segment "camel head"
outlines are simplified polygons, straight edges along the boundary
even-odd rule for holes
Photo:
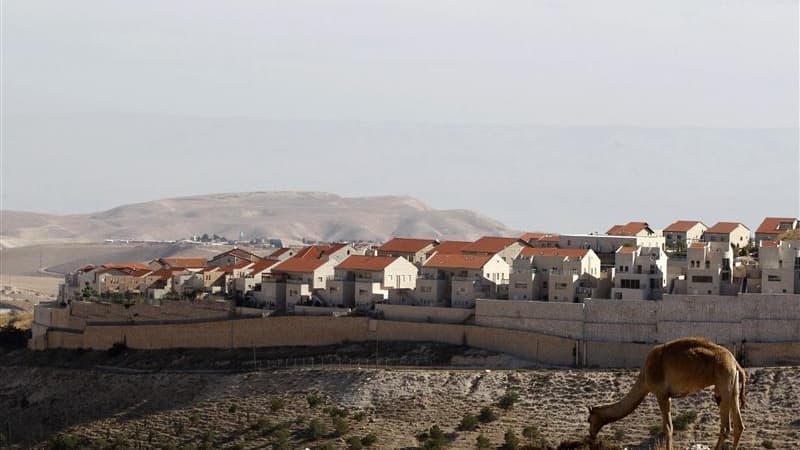
[[[598,408],[592,407],[587,407],[589,414],[588,421],[590,425],[590,429],[589,433],[591,440],[595,440],[600,430],[606,423],[606,422],[599,413]]]

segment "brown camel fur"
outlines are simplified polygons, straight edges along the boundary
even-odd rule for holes
[[[731,353],[725,348],[702,338],[692,337],[680,339],[656,346],[650,351],[633,387],[625,397],[616,403],[603,406],[589,408],[590,437],[593,441],[603,426],[626,417],[641,403],[648,393],[652,393],[656,396],[661,411],[663,427],[666,438],[666,449],[672,450],[672,433],[673,429],[670,411],[670,399],[683,397],[713,385],[715,398],[719,399],[721,426],[715,450],[720,450],[731,428],[731,418],[733,422],[733,450],[737,450],[740,437],[744,429],[739,406],[744,407],[746,374]]]

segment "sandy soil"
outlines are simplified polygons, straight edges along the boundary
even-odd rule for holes
[[[447,433],[455,433],[451,448],[473,448],[478,433],[485,433],[494,445],[501,445],[504,432],[510,428],[519,433],[526,425],[535,425],[550,442],[580,439],[587,433],[585,406],[606,402],[619,397],[633,384],[635,371],[584,370],[382,370],[374,369],[310,370],[294,369],[244,374],[161,373],[125,374],[100,371],[34,367],[0,367],[0,379],[7,380],[0,394],[0,411],[7,411],[14,437],[41,441],[57,430],[93,439],[118,439],[145,446],[199,442],[211,431],[215,448],[238,443],[247,448],[264,448],[276,438],[251,426],[260,419],[273,424],[283,423],[292,433],[293,448],[313,447],[326,442],[343,449],[345,438],[329,436],[312,442],[302,437],[309,420],[319,417],[331,432],[332,421],[322,406],[310,407],[305,395],[312,392],[322,396],[328,406],[335,405],[349,410],[347,437],[372,432],[378,436],[377,448],[405,448],[419,445],[414,436],[436,423]],[[761,448],[767,440],[777,449],[800,448],[800,367],[749,369],[748,408],[744,413],[747,429],[743,437],[744,448]],[[684,431],[675,433],[679,449],[695,443],[712,444],[718,428],[718,413],[709,390],[672,402],[675,413],[695,411],[698,418]],[[659,423],[656,401],[649,397],[632,415],[602,431],[613,442],[633,448],[648,448],[653,441],[651,428]],[[477,431],[464,432],[455,430],[463,415],[491,405],[510,389],[520,392],[520,400],[509,412],[496,408],[500,419],[479,426]],[[284,407],[273,411],[271,401],[278,398],[284,400]],[[365,417],[360,421],[352,415],[362,411]]]

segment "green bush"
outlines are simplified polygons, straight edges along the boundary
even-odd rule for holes
[[[237,411],[237,405],[233,404],[229,406],[228,411],[231,414],[235,414]]]
[[[368,447],[374,445],[377,441],[378,439],[376,434],[372,433],[368,433],[368,434],[364,436],[361,440],[362,445]]]
[[[363,446],[361,441],[362,440],[357,437],[353,436],[346,440],[347,445],[349,450],[361,450]]]
[[[366,417],[366,413],[362,411],[360,411],[352,415],[353,420],[360,422]]]
[[[519,394],[515,391],[509,391],[500,398],[498,402],[499,407],[504,410],[510,410],[519,400]]]
[[[47,442],[46,449],[49,450],[70,450],[82,448],[84,447],[78,438],[72,435],[66,434],[61,434],[52,439]]]
[[[541,438],[541,434],[537,426],[533,425],[529,425],[524,428],[522,434],[524,437],[531,441],[538,440]]]
[[[326,413],[329,414],[332,418],[337,416],[340,417],[345,418],[348,416],[348,412],[346,409],[342,408],[333,407],[329,407],[322,410]]]
[[[306,430],[306,435],[308,439],[313,440],[317,440],[324,436],[328,432],[323,422],[318,419],[314,419],[310,421],[308,426]]]
[[[508,429],[504,436],[504,443],[502,447],[505,450],[517,450],[520,444],[519,439],[512,429]]]
[[[270,401],[270,409],[272,412],[276,412],[284,408],[285,404],[284,400],[280,398],[272,398]]]
[[[764,440],[762,443],[762,447],[766,449],[774,449],[775,447],[772,441],[770,440]]]
[[[479,417],[480,422],[485,423],[491,422],[497,420],[498,417],[495,411],[489,406],[485,406],[480,410]]]
[[[468,413],[464,415],[458,427],[459,430],[464,431],[473,431],[478,427],[479,421],[477,416]]]
[[[310,393],[306,395],[306,399],[308,403],[309,407],[314,408],[321,404],[322,404],[323,400],[322,397],[315,393]]]
[[[349,431],[349,425],[346,419],[339,416],[335,416],[332,420],[334,428],[335,434],[338,437],[342,436]]]
[[[673,419],[673,429],[676,431],[685,431],[691,423],[693,423],[697,418],[697,413],[693,411],[682,413]]]
[[[198,414],[194,413],[191,413],[188,418],[189,422],[191,425],[195,425],[199,422],[199,418]]]
[[[481,450],[486,450],[490,448],[491,447],[490,440],[482,433],[477,436],[476,441],[476,449]]]

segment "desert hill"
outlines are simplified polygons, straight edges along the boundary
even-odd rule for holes
[[[384,240],[392,236],[420,236],[449,239],[473,239],[486,234],[504,235],[517,233],[494,220],[469,210],[435,210],[415,198],[402,196],[346,197],[322,192],[248,192],[205,195],[166,199],[120,206],[109,210],[90,214],[55,215],[15,211],[3,211],[3,228],[0,232],[0,242],[5,248],[61,242],[95,242],[108,239],[171,240],[206,233],[236,238],[242,233],[245,239],[260,237],[281,239],[288,243],[300,242],[304,239],[331,241],[336,240]]]

